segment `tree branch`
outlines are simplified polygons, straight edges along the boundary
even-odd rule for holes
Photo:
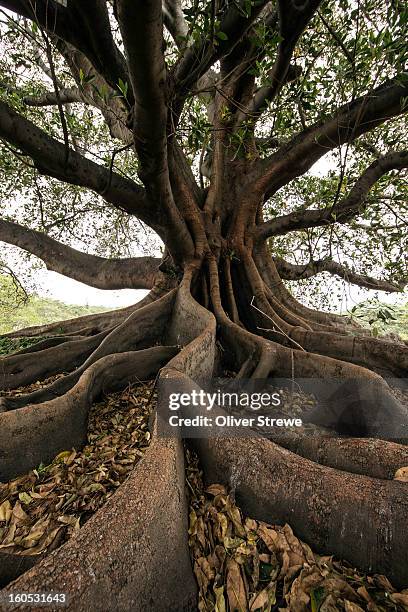
[[[54,35],[72,45],[86,56],[98,72],[103,76],[113,89],[117,89],[119,78],[125,83],[128,79],[125,59],[118,49],[113,39],[106,2],[102,0],[69,0],[66,7],[54,1],[43,0],[0,0],[0,5],[41,25],[50,35]]]
[[[146,257],[119,259],[109,259],[84,253],[65,245],[38,231],[29,229],[13,222],[0,219],[0,241],[17,246],[36,256],[44,262],[48,270],[54,271],[92,287],[108,290],[129,288],[136,289],[151,289],[162,274],[159,270],[160,260],[152,257]]]
[[[23,98],[23,102],[29,106],[39,107],[57,105],[58,103],[57,97],[54,91],[49,91],[37,96],[27,96]],[[78,102],[83,102],[83,98],[79,89],[75,87],[67,88],[59,90],[59,100],[61,104],[68,104]]]
[[[320,273],[324,272],[328,272],[343,279],[349,283],[357,285],[368,289],[385,291],[390,293],[403,291],[408,282],[408,279],[397,285],[390,282],[354,272],[347,267],[340,264],[334,261],[330,258],[326,258],[316,261],[311,261],[306,264],[293,264],[281,258],[274,258],[275,264],[282,279],[289,280],[294,280],[307,279]]]
[[[153,205],[149,202],[144,189],[129,179],[125,178],[105,167],[99,165],[69,148],[69,158],[66,164],[66,150],[64,144],[48,135],[42,130],[0,100],[0,136],[23,151],[27,155],[32,158],[39,172],[66,182],[93,190],[114,206],[136,216],[160,233],[160,226],[157,222],[157,212]]]
[[[164,23],[178,47],[183,44],[188,34],[188,25],[186,21],[182,9],[180,0],[163,0],[163,17]]]
[[[236,6],[233,2],[220,20],[219,31],[226,35],[221,39],[208,36],[190,47],[183,55],[175,66],[172,73],[173,91],[178,98],[183,98],[188,91],[209,69],[214,63],[231,52],[235,46],[244,36],[269,0],[260,0],[256,7],[252,6],[250,15],[246,15],[245,2],[241,0]]]
[[[238,115],[238,121],[242,121],[248,116],[254,118],[260,115],[267,105],[270,102],[276,97],[285,84],[298,78],[301,73],[301,69],[297,67],[291,67],[290,63],[294,50],[299,39],[320,5],[321,0],[310,0],[304,3],[299,6],[295,3],[279,0],[279,31],[281,36],[281,40],[279,44],[275,61],[271,70],[268,75],[270,84],[261,88],[256,92],[251,100],[245,113],[243,112]]]
[[[140,161],[139,175],[145,186],[151,200],[160,203],[160,213],[168,230],[166,240],[172,255],[176,261],[194,253],[194,246],[188,229],[174,201],[169,177],[167,139],[168,108],[167,74],[163,51],[163,20],[161,0],[117,0],[116,4],[118,19],[127,55],[131,83],[135,99],[133,118],[133,130],[136,150]]]
[[[408,105],[403,101],[408,95],[408,73],[402,73],[351,103],[342,106],[332,118],[326,121],[321,120],[309,128],[301,132],[270,157],[259,161],[254,172],[254,188],[269,197],[285,184],[308,171],[320,158],[333,149],[345,143],[353,141],[361,135],[373,129],[388,120],[408,111]]]
[[[84,54],[77,50],[68,43],[59,40],[58,48],[68,65],[71,73],[77,84],[78,90],[83,102],[92,106],[100,110],[104,118],[112,137],[121,140],[125,145],[133,143],[133,134],[127,125],[128,110],[125,98],[117,96],[114,91],[103,77],[96,71],[91,63]],[[125,96],[129,101],[129,96]],[[104,91],[106,95],[102,95]]]
[[[400,170],[408,167],[408,151],[390,153],[374,161],[363,173],[355,183],[348,196],[341,200],[333,206],[315,210],[310,209],[291,213],[276,218],[259,225],[256,231],[257,239],[265,239],[270,236],[286,234],[287,232],[336,223],[345,223],[363,211],[366,197],[373,185],[385,174],[393,170]]]

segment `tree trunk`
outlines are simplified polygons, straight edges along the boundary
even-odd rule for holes
[[[408,569],[403,559],[408,543],[400,528],[408,513],[408,492],[404,483],[390,480],[395,470],[408,462],[406,447],[387,440],[406,438],[407,414],[393,396],[385,380],[374,371],[380,368],[395,376],[405,370],[406,349],[398,353],[392,344],[360,335],[347,335],[347,326],[336,317],[325,317],[294,306],[294,300],[287,300],[270,255],[255,251],[234,241],[231,246],[184,265],[183,278],[178,288],[139,308],[134,308],[122,323],[120,311],[111,328],[86,337],[33,351],[2,359],[4,390],[77,366],[71,373],[36,393],[2,399],[1,430],[1,479],[10,478],[51,459],[57,452],[83,443],[89,406],[102,389],[116,388],[141,377],[160,375],[161,379],[182,381],[187,389],[199,388],[200,382],[227,369],[248,380],[274,377],[335,378],[353,385],[353,397],[358,397],[359,385],[369,390],[362,401],[353,402],[347,423],[359,434],[381,440],[332,438],[321,440],[286,436],[281,440],[226,438],[194,440],[208,481],[221,481],[233,488],[244,511],[261,520],[290,523],[300,536],[322,553],[337,555],[368,571],[386,573],[398,586],[408,582]],[[194,585],[187,555],[186,513],[180,443],[162,440],[155,429],[154,440],[148,454],[135,469],[133,475],[82,530],[79,535],[13,582],[6,590],[69,590],[71,610],[85,610],[91,600],[95,609],[131,609],[136,600],[152,610],[194,609]],[[126,531],[115,537],[116,517],[130,516],[121,506],[130,499],[139,509]],[[162,581],[157,589],[154,576],[165,561],[167,576],[178,576],[186,586],[184,590],[174,589],[174,581]],[[326,414],[315,415],[317,421],[329,418],[341,429],[344,425],[332,404]],[[108,556],[100,546],[100,540],[110,542]],[[109,567],[115,567],[116,578],[111,578]],[[165,472],[156,470],[156,465],[165,466]],[[91,539],[96,528],[100,538]],[[15,568],[11,559],[4,566]]]

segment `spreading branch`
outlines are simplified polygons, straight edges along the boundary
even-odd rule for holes
[[[117,47],[112,36],[107,5],[104,0],[69,0],[66,7],[57,2],[46,0],[0,0],[0,5],[39,24],[51,35],[55,35],[60,39],[72,45],[86,56],[96,69],[106,80],[112,88],[117,89],[120,78],[125,84],[128,79],[125,59]]]
[[[112,137],[120,140],[125,144],[133,143],[133,135],[127,126],[127,119],[128,111],[126,101],[130,97],[117,96],[116,93],[105,79],[95,69],[85,55],[66,42],[59,41],[58,45],[58,49],[64,58],[77,85],[77,92],[80,94],[82,103],[88,104],[100,110],[104,118]]]
[[[160,203],[160,213],[170,231],[166,237],[171,252],[176,261],[194,253],[194,246],[187,227],[174,201],[169,177],[167,139],[168,108],[167,74],[163,51],[163,17],[161,0],[156,0],[146,3],[141,0],[118,0],[116,4],[118,19],[127,55],[131,83],[135,99],[133,114],[133,129],[136,150],[140,161],[139,175],[145,186],[151,200]]]
[[[174,40],[177,46],[180,47],[182,43],[184,43],[188,33],[188,25],[185,19],[180,0],[163,0],[163,17],[164,23]]]
[[[155,208],[148,200],[144,189],[131,180],[121,176],[108,168],[97,164],[70,148],[67,164],[66,160],[66,149],[64,145],[28,120],[20,115],[5,103],[0,100],[0,136],[32,158],[38,171],[42,173],[68,183],[93,190],[114,206],[136,216],[157,231],[161,230],[155,218]]]
[[[48,269],[93,287],[108,290],[129,288],[136,289],[151,289],[162,274],[159,271],[160,260],[152,257],[144,257],[120,259],[109,259],[81,252],[61,243],[41,232],[26,228],[16,223],[0,219],[0,241],[19,247],[42,260]]]
[[[211,67],[216,61],[230,53],[248,31],[267,3],[267,0],[260,0],[256,6],[252,6],[250,15],[247,15],[244,1],[240,1],[236,5],[232,2],[225,14],[220,19],[219,30],[223,35],[221,39],[214,33],[197,42],[186,51],[173,69],[172,78],[174,91],[178,98],[183,97],[189,90]]]
[[[57,105],[58,103],[57,97],[54,91],[49,91],[37,96],[27,96],[23,98],[23,102],[29,106],[38,107]],[[80,90],[74,86],[70,88],[66,88],[59,90],[59,102],[62,104],[69,104],[77,102],[82,102],[83,100]]]
[[[286,234],[287,232],[321,226],[336,223],[346,223],[364,210],[366,197],[373,185],[385,174],[393,170],[400,170],[408,167],[408,151],[392,152],[374,161],[362,174],[346,197],[333,206],[322,209],[297,211],[271,220],[260,225],[256,230],[258,239],[266,239],[267,237]]]
[[[405,72],[392,79],[387,81],[377,88],[352,102],[343,106],[328,121],[320,120],[309,128],[301,132],[270,157],[258,162],[254,175],[254,185],[257,190],[269,197],[285,184],[308,171],[319,159],[333,149],[343,144],[351,142],[363,134],[382,124],[386,121],[408,111],[408,106],[405,100],[408,95],[408,76]]]
[[[299,5],[295,3],[279,2],[279,31],[281,38],[278,48],[276,58],[272,68],[268,75],[269,84],[257,90],[254,95],[245,111],[239,114],[238,120],[243,120],[247,116],[254,118],[260,115],[267,106],[278,94],[285,84],[298,78],[301,73],[301,68],[290,65],[294,49],[298,41],[305,29],[317,10],[321,0],[311,0]]]
[[[281,258],[274,258],[275,264],[281,277],[286,280],[294,280],[307,279],[323,272],[327,272],[340,278],[348,282],[368,289],[384,291],[390,293],[403,291],[408,281],[408,279],[401,283],[395,284],[385,280],[377,279],[367,275],[357,273],[351,270],[346,266],[340,264],[334,261],[330,258],[326,258],[315,261],[311,261],[306,264],[293,264]]]

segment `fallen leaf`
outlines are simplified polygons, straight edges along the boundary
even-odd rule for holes
[[[261,612],[270,612],[271,608],[276,602],[276,581],[272,582],[260,592],[256,595],[250,606],[250,612],[254,612],[258,610]]]
[[[241,574],[241,570],[239,564],[233,559],[229,559],[227,566],[226,588],[229,605],[231,612],[246,612],[248,609],[247,604],[247,600],[244,583]]]
[[[3,521],[8,522],[10,519],[12,515],[12,507],[9,500],[5,500],[0,506],[0,521]]]
[[[394,480],[396,480],[404,482],[408,482],[408,467],[401,467],[396,471],[394,476]]]

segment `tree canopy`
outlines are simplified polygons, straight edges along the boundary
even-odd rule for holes
[[[0,80],[1,198],[0,241],[38,257],[50,269],[100,289],[138,288],[150,290],[143,300],[128,307],[14,331],[7,337],[42,338],[38,343],[0,359],[0,479],[10,480],[70,448],[84,445],[89,408],[99,395],[145,379],[176,385],[191,394],[223,375],[231,385],[285,382],[292,390],[299,381],[311,381],[317,401],[297,430],[252,432],[251,438],[230,435],[227,430],[192,437],[207,479],[232,486],[244,505],[257,519],[291,524],[300,537],[323,553],[345,557],[355,566],[389,576],[400,586],[408,583],[406,518],[408,506],[405,484],[391,480],[407,454],[408,414],[406,407],[408,344],[398,337],[381,338],[355,316],[344,316],[307,306],[316,279],[324,275],[378,291],[401,292],[407,283],[406,116],[408,109],[407,36],[408,8],[397,0],[190,0],[0,0],[1,41]],[[107,503],[111,525],[96,517],[97,535],[89,531],[54,556],[34,568],[15,588],[43,591],[55,587],[68,563],[76,597],[115,610],[124,592],[143,609],[163,610],[172,597],[172,610],[190,609],[191,573],[186,544],[182,441],[176,437],[160,437],[160,410],[169,412],[168,396],[159,394],[151,425],[151,446],[134,474]],[[175,574],[156,586],[164,549]],[[90,581],[88,558],[78,542],[91,551],[97,567]],[[107,535],[113,552],[101,556],[100,541]],[[105,590],[97,590],[105,577],[116,576]],[[187,576],[186,590],[173,588]],[[124,530],[121,511],[133,528]],[[148,554],[137,557],[146,540]]]
[[[284,260],[279,268],[285,279],[311,278],[324,271],[365,287],[392,291],[404,286],[407,277],[406,184],[398,157],[404,146],[404,112],[406,104],[407,11],[402,2],[311,2],[288,41],[284,30],[292,27],[290,10],[286,22],[279,25],[278,8],[272,3],[165,3],[163,13],[155,17],[166,26],[154,35],[161,64],[151,49],[139,46],[148,34],[143,31],[127,48],[125,26],[120,27],[121,7],[108,2],[91,2],[85,10],[72,0],[65,4],[52,1],[48,4],[5,1],[1,12],[2,58],[0,65],[2,194],[2,221],[12,221],[84,251],[109,258],[156,253],[167,233],[158,227],[154,199],[143,187],[143,147],[132,147],[131,112],[141,112],[135,132],[141,144],[144,130],[156,140],[141,113],[148,104],[151,124],[158,126],[161,106],[171,109],[168,130],[203,192],[208,188],[214,147],[214,94],[228,81],[220,119],[227,126],[232,165],[247,161],[253,174],[252,187],[262,174],[269,183],[265,200],[263,234],[274,236],[273,253]],[[268,177],[268,166],[286,150],[294,148],[291,175],[276,185]],[[44,251],[24,240],[24,229],[2,225],[1,239],[44,259]],[[351,126],[353,105],[358,113],[375,102],[379,107],[361,127]],[[328,134],[330,119],[343,115],[345,134]],[[161,77],[166,99],[158,104],[155,91],[148,88],[149,78],[159,83]],[[317,146],[305,156],[300,143],[306,137]],[[388,166],[375,171],[377,159],[388,156]],[[73,264],[62,270],[53,254],[54,267],[71,276]],[[314,173],[307,172],[319,159],[325,159]],[[129,279],[122,286],[140,286],[137,280]],[[154,66],[163,76],[143,72]],[[220,70],[219,59],[225,56],[227,66]],[[92,274],[78,278],[92,283]],[[360,185],[364,190],[364,206],[359,195]],[[363,174],[368,181],[357,182]]]

